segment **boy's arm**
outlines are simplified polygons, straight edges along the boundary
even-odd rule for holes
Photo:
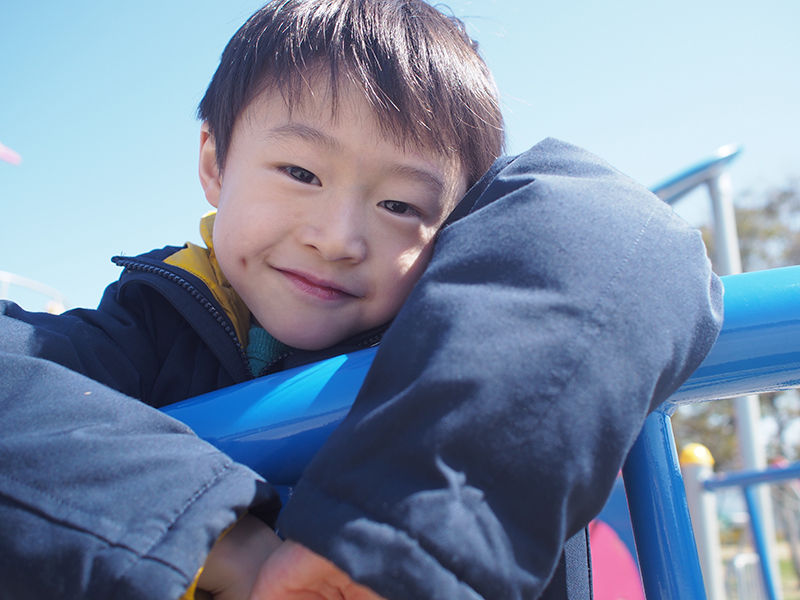
[[[333,561],[359,581],[389,599],[535,598],[543,591],[557,564],[566,540],[584,527],[600,510],[647,413],[679,387],[708,353],[721,327],[722,287],[711,271],[700,236],[658,199],[590,154],[549,139],[514,160],[504,162],[467,197],[476,204],[472,213],[442,231],[432,263],[383,341],[353,410],[309,467],[278,522],[282,533]]]
[[[106,288],[98,309],[75,309],[59,315],[27,311],[10,301],[0,301],[0,351],[45,359],[57,363],[130,396],[142,399],[143,392],[158,371],[158,352],[149,330],[150,297],[156,298],[154,294],[140,293],[141,301],[134,312],[118,303],[118,281]]]
[[[0,351],[42,358],[62,365],[127,395],[158,407],[227,386],[247,378],[245,363],[228,333],[205,307],[176,283],[166,278],[147,273],[124,271],[119,280],[107,287],[97,309],[75,309],[59,315],[25,311],[14,303],[0,300]],[[169,247],[148,254],[149,264],[157,265],[175,249]],[[197,287],[204,285],[197,280]]]
[[[247,510],[266,521],[274,520],[281,503],[276,492],[254,473],[196,437],[186,426],[151,408],[52,362],[0,352],[0,575],[0,587],[7,598],[146,598],[175,600],[187,589],[216,539]]]

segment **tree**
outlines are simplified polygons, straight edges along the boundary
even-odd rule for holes
[[[763,203],[753,203],[753,193],[745,194],[736,210],[736,216],[743,270],[752,271],[800,264],[800,181],[793,181],[783,187],[770,190],[766,193]]]
[[[774,431],[767,444],[767,454],[770,460],[781,456],[794,460],[800,459],[800,444],[790,438],[792,427],[796,425],[800,419],[800,405],[796,391],[792,390],[785,392],[768,393],[760,395],[760,403],[763,416],[773,422]]]

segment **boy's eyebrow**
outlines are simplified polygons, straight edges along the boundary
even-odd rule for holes
[[[267,130],[267,137],[274,138],[300,138],[307,141],[327,148],[333,151],[342,151],[342,146],[338,140],[319,129],[300,123],[287,123]],[[438,195],[442,195],[445,189],[445,183],[437,172],[407,164],[393,164],[389,169],[389,173],[405,178],[419,181],[430,188]]]
[[[334,151],[342,150],[341,144],[333,137],[313,127],[297,123],[287,123],[268,130],[267,137],[282,138],[300,138],[309,142],[326,147]]]
[[[391,173],[407,179],[411,179],[419,181],[428,187],[439,196],[443,194],[445,189],[445,185],[442,179],[433,172],[426,169],[419,168],[411,165],[401,164],[395,164],[389,170]]]

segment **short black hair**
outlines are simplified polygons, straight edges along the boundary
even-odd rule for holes
[[[236,120],[256,97],[270,88],[280,92],[291,109],[302,96],[308,75],[319,74],[328,76],[335,111],[337,92],[344,81],[359,84],[387,134],[404,143],[457,157],[471,186],[484,173],[503,149],[504,133],[497,89],[491,74],[460,19],[446,15],[421,0],[274,0],[252,15],[227,44],[217,70],[198,108],[198,117],[206,122],[215,140],[218,167],[223,170]]]

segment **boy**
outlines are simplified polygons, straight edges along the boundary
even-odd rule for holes
[[[413,291],[386,339],[352,414],[311,467],[282,517],[281,530],[387,598],[556,597],[586,564],[585,545],[576,562],[562,552],[598,510],[645,414],[681,383],[705,355],[718,329],[718,292],[698,237],[646,192],[583,151],[549,140],[516,159],[493,162],[502,148],[502,124],[492,78],[460,26],[422,2],[389,0],[274,2],[255,14],[230,41],[201,106],[200,178],[207,199],[218,213],[203,220],[204,247],[165,248],[136,258],[116,257],[125,272],[106,292],[98,311],[75,311],[63,316],[32,315],[7,304],[3,324],[3,350],[53,361],[156,407],[271,372],[376,342]],[[274,584],[277,561],[319,566],[319,557],[293,543],[285,544],[261,567],[279,543],[248,516],[220,541],[199,581],[200,588],[231,593],[216,566],[230,552],[252,555],[249,580],[258,590]],[[186,517],[195,538],[177,570],[190,581],[210,543],[243,508],[241,498],[220,517]],[[243,504],[272,524],[278,508],[271,493],[261,491]],[[115,441],[104,441],[103,482],[117,463]],[[75,377],[59,371],[45,380],[50,393]],[[83,467],[56,459],[53,478]],[[614,363],[613,375],[596,372],[597,354]],[[140,420],[157,418],[121,403]],[[21,394],[33,403],[41,396],[26,389]],[[136,502],[117,507],[136,514]],[[165,440],[158,435],[150,443],[162,449]],[[606,431],[602,444],[591,431]],[[520,483],[523,466],[530,483]],[[111,394],[92,386],[90,394]]]
[[[39,356],[60,363],[124,393],[158,407],[257,376],[376,342],[401,305],[428,262],[436,233],[465,191],[486,171],[502,150],[503,132],[496,91],[487,69],[461,28],[425,3],[275,3],[256,13],[231,40],[198,111],[202,120],[200,176],[207,199],[219,212],[204,219],[201,230],[208,247],[165,248],[137,257],[114,257],[127,271],[105,294],[98,311],[75,311],[65,317],[26,316],[12,307],[13,316],[41,326]],[[248,344],[250,323],[261,325],[268,335],[257,329],[257,344]]]

